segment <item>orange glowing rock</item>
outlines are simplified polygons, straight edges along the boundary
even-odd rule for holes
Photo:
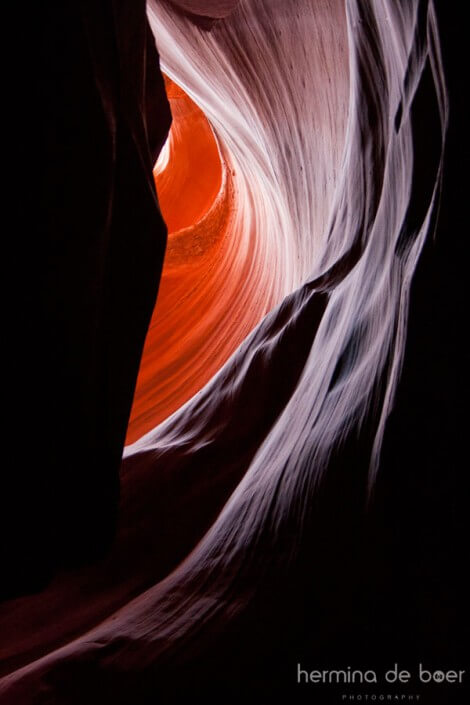
[[[210,208],[220,190],[222,183],[223,169],[217,144],[210,126],[204,114],[190,98],[173,82],[166,78],[165,82],[173,117],[173,124],[168,140],[155,168],[155,179],[160,205],[170,236],[183,228],[190,227],[200,221]]]
[[[234,224],[234,188],[231,172],[221,152],[212,128],[203,113],[184,91],[171,81],[165,79],[173,116],[171,133],[155,167],[155,178],[160,206],[169,230],[168,243],[158,299],[145,344],[126,441],[131,444],[167,417],[189,399],[210,380],[268,309],[266,297],[257,297],[248,308],[245,295],[240,295],[253,264],[252,257],[245,253],[245,258],[238,256],[236,244],[237,233]]]

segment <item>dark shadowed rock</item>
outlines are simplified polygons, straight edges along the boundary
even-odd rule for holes
[[[11,453],[5,469],[3,520],[2,593],[6,597],[40,588],[59,565],[71,564],[102,555],[112,539],[119,492],[118,472],[144,338],[156,298],[166,243],[166,228],[159,210],[151,169],[168,133],[171,118],[154,42],[147,23],[144,2],[105,1],[51,2],[26,17],[24,49],[28,61],[23,81],[29,131],[20,135],[27,148],[32,144],[27,165],[18,157],[20,172],[33,175],[20,196],[26,216],[14,242],[16,273],[13,329],[9,339],[13,346],[13,391],[7,399],[9,426],[6,436]]]

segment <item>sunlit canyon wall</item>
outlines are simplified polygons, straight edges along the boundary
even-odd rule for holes
[[[116,544],[105,563],[73,576],[60,576],[48,590],[57,625],[51,630],[43,598],[25,598],[4,618],[10,626],[19,612],[38,626],[33,637],[20,623],[18,638],[5,655],[11,666],[0,687],[2,702],[29,703],[38,691],[45,702],[132,702],[136,692],[148,698],[165,690],[169,673],[189,673],[191,658],[216,650],[217,640],[256,603],[267,600],[278,580],[282,582],[301,552],[318,494],[343,446],[359,437],[364,468],[346,462],[348,483],[365,499],[373,491],[385,424],[393,402],[403,358],[410,287],[419,256],[435,214],[440,185],[447,108],[433,3],[360,0],[251,0],[213,4],[220,12],[202,3],[162,3],[151,0],[148,14],[160,53],[174,118],[173,129],[154,169],[160,202],[170,230],[161,290],[144,351],[122,470],[120,522]],[[439,126],[438,157],[423,189],[417,189],[413,143],[413,103],[426,71]]]

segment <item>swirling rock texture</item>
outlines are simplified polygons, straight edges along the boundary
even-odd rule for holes
[[[158,301],[147,338],[127,437],[129,442],[136,440],[181,406],[207,383],[258,322],[282,296],[282,281],[277,281],[268,267],[268,253],[254,226],[249,223],[235,203],[234,178],[231,167],[223,156],[208,120],[188,95],[168,79],[167,86],[173,117],[173,124],[169,139],[154,170],[161,208],[170,232]]]
[[[395,515],[421,497],[402,469],[413,470],[400,453],[400,418],[391,414],[404,357],[412,281],[429,231],[435,227],[442,177],[448,105],[434,5],[425,1],[367,0],[244,0],[238,3],[152,2],[148,17],[159,48],[174,118],[173,128],[154,170],[161,206],[169,227],[168,251],[161,291],[145,347],[121,474],[121,502],[117,538],[109,555],[96,565],[59,575],[42,594],[16,599],[0,615],[4,632],[15,636],[3,647],[4,675],[0,683],[1,703],[151,703],[160,696],[170,703],[199,694],[230,704],[253,698],[265,703],[280,690],[295,703],[313,695],[295,683],[297,662],[303,658],[332,669],[365,662],[367,667],[428,653],[435,658],[444,629],[437,618],[437,637],[415,623],[430,615],[446,584],[429,592],[411,549],[401,563],[390,558],[404,546],[390,537],[405,524],[415,536],[417,523],[399,524]],[[443,568],[439,544],[433,560],[421,558],[434,579]],[[320,689],[315,692],[322,703],[339,696]],[[397,409],[410,401],[398,388]],[[412,367],[419,380],[420,364],[411,354]],[[404,573],[403,584],[393,571],[397,565]],[[400,497],[401,486],[411,491],[407,500]],[[401,480],[391,484],[392,465]]]

